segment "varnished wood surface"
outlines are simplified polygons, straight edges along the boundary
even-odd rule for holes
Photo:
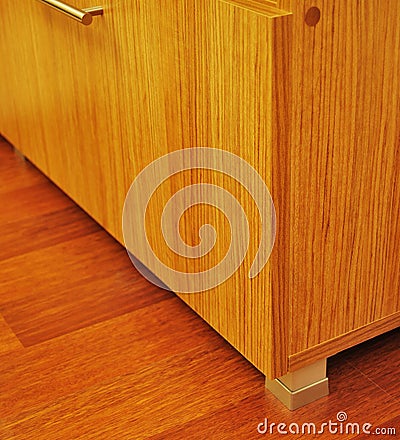
[[[4,252],[0,267],[0,434],[1,440],[154,439],[258,439],[257,426],[267,416],[271,422],[322,423],[335,418],[338,411],[346,411],[351,421],[399,429],[399,370],[400,354],[398,329],[328,360],[331,395],[291,414],[265,390],[263,376],[174,295],[151,286],[131,266],[123,248],[113,240],[27,162],[22,162],[5,142],[0,141],[0,205],[11,206],[1,218],[1,228],[29,215],[30,221],[19,224],[32,244],[26,248],[17,229],[10,228],[0,238],[10,251],[10,259]],[[27,207],[37,203],[40,194],[41,208],[54,213],[47,222],[48,242],[32,233],[42,214]],[[19,210],[14,188],[22,186],[27,190],[25,195],[18,193],[22,203]],[[68,219],[84,234],[70,237]],[[282,435],[267,435],[271,438],[282,438]],[[59,223],[59,217],[65,218],[66,223]],[[121,285],[130,286],[129,293]]]
[[[156,253],[187,272],[216,262],[210,258],[193,264],[179,260],[160,238],[159,214],[166,201],[177,189],[200,180],[228,188],[244,208],[250,221],[251,245],[241,268],[218,288],[196,295],[180,296],[261,371],[272,377],[347,347],[349,339],[358,342],[374,335],[378,327],[386,330],[400,324],[399,223],[399,187],[400,33],[398,25],[399,3],[388,0],[353,1],[255,0],[192,0],[185,2],[167,1],[161,9],[159,0],[104,0],[105,13],[86,28],[36,1],[26,2],[24,14],[15,22],[16,1],[4,0],[0,3],[2,34],[0,45],[4,79],[0,85],[0,131],[71,197],[122,243],[121,214],[125,194],[135,176],[150,162],[168,152],[196,146],[216,147],[238,154],[255,167],[270,188],[277,210],[278,237],[270,262],[258,277],[250,281],[246,276],[260,238],[260,218],[246,191],[226,176],[185,172],[170,180],[156,195],[148,226]],[[227,243],[226,222],[212,209],[195,215],[196,219],[185,218],[183,230],[187,243],[196,242],[198,225],[214,223],[222,238],[212,257],[219,263]],[[309,27],[304,20],[310,6],[320,8],[321,20]],[[36,226],[44,246],[48,235],[40,232],[53,214],[44,211]],[[79,239],[83,231],[72,219],[67,228],[69,237]],[[20,219],[21,229],[32,213],[27,210]],[[16,187],[14,201],[21,197],[21,188]],[[77,7],[87,6],[84,0],[76,0]],[[64,216],[55,215],[62,226]],[[30,242],[22,244],[29,251]]]
[[[400,313],[396,313],[381,320],[378,320],[366,326],[347,333],[330,340],[321,343],[308,349],[293,355],[289,356],[289,370],[295,370],[311,363],[317,359],[322,359],[356,345],[367,339],[371,339],[372,338],[399,327]]]
[[[374,383],[382,388],[390,395],[400,401],[400,391],[398,385],[400,374],[400,332],[399,329],[393,331],[372,340],[368,343],[360,344],[357,350],[348,350],[337,357],[351,363],[353,367],[364,374]],[[387,359],[394,353],[390,362],[385,363],[382,359]],[[369,362],[367,363],[363,362],[364,356],[368,356]]]
[[[6,86],[1,89],[2,101],[11,105],[2,106],[0,131],[46,174],[115,237],[122,243],[121,214],[126,193],[135,176],[151,161],[170,151],[196,146],[218,147],[239,155],[254,166],[268,185],[282,186],[281,172],[271,175],[271,145],[287,144],[289,134],[277,119],[271,120],[271,114],[284,115],[289,95],[282,93],[287,82],[289,51],[288,36],[279,24],[286,20],[287,12],[257,0],[250,2],[196,0],[190,3],[170,1],[160,8],[159,1],[103,1],[104,16],[97,18],[89,28],[81,26],[39,2],[29,2],[24,18],[17,25],[21,39],[14,39],[14,1],[6,0],[0,4],[1,20],[6,28],[0,47],[4,59],[13,51],[4,73]],[[177,270],[192,271],[203,264],[210,268],[222,260],[226,250],[224,245],[216,246],[216,252],[201,262],[179,261],[160,238],[160,210],[173,193],[188,184],[206,181],[229,189],[245,209],[250,225],[252,240],[243,264],[235,274],[219,287],[197,295],[180,295],[187,303],[261,370],[275,376],[285,373],[287,368],[288,299],[278,286],[272,297],[269,264],[254,281],[247,277],[260,240],[260,220],[256,206],[245,190],[233,180],[221,174],[192,172],[172,177],[157,195],[146,226],[157,255]],[[222,244],[228,242],[226,222],[215,210],[202,209],[195,222],[189,216],[185,217],[184,239],[191,243],[198,238],[193,223],[215,225]],[[28,65],[33,74],[23,83],[21,65]],[[275,279],[284,280],[281,271],[277,269]],[[76,6],[87,6],[83,0],[76,0]]]
[[[293,40],[293,98],[290,166],[291,170],[290,261],[288,272],[291,296],[291,319],[290,354],[300,358],[303,351],[307,357],[314,346],[317,352],[319,344],[365,326],[397,313],[394,324],[400,325],[400,254],[399,250],[400,232],[400,120],[398,116],[400,108],[400,29],[398,25],[400,2],[375,0],[364,2],[342,0],[292,1],[295,36]],[[321,12],[320,21],[314,26],[308,26],[303,22],[309,7],[318,7]],[[365,327],[367,338],[369,329]]]
[[[21,348],[22,344],[13,331],[12,331],[7,323],[1,315],[0,317],[0,354],[9,352],[15,349]]]

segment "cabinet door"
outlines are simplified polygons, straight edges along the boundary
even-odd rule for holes
[[[6,78],[1,88],[2,112],[0,131],[37,166],[122,243],[121,218],[123,204],[127,190],[135,177],[146,165],[167,152],[189,146],[188,123],[190,116],[180,102],[179,83],[178,47],[173,42],[179,8],[172,2],[162,8],[158,1],[116,0],[103,0],[104,16],[95,17],[91,26],[84,26],[43,3],[33,0],[26,1],[27,11],[20,22],[14,19],[18,15],[18,5],[11,0],[5,0],[1,5],[6,37],[0,42]],[[73,5],[78,8],[89,7],[88,0],[75,0]]]
[[[1,71],[0,76],[0,134],[7,138],[14,146],[26,153],[30,152],[34,159],[41,157],[42,161],[44,160],[40,147],[43,143],[42,120],[42,108],[40,104],[40,98],[38,84],[40,73],[37,68],[37,53],[40,49],[37,45],[34,37],[36,29],[31,18],[34,12],[35,2],[27,1],[23,4],[24,12],[20,12],[15,1],[9,0],[0,1],[0,17],[1,27],[0,50]]]
[[[122,9],[122,2],[113,1],[113,7],[106,1],[104,5],[108,12],[104,19],[100,16],[89,26],[84,26],[44,4],[33,0],[25,1],[26,13],[19,15],[17,4],[11,0],[6,0],[0,4],[5,38],[0,44],[6,80],[2,84],[1,95],[2,99],[0,131],[40,169],[97,220],[109,230],[119,230],[111,219],[116,215],[116,180],[122,175],[115,172],[115,162],[122,147],[122,140],[127,131],[121,122],[117,111],[119,99],[118,93],[122,84],[120,72],[127,68],[118,62],[120,46],[113,19]],[[91,6],[85,2],[76,0],[75,7]],[[123,199],[124,193],[122,189],[120,198]]]
[[[8,40],[2,44],[2,52],[7,55],[10,47],[17,47],[27,58],[9,65],[7,75],[13,78],[11,90],[2,92],[9,102],[23,80],[25,89],[14,111],[17,125],[3,121],[0,130],[16,132],[9,137],[35,164],[122,243],[121,218],[125,196],[132,181],[144,167],[166,153],[192,147],[211,147],[235,153],[255,168],[267,184],[271,184],[272,148],[282,152],[288,143],[287,132],[280,127],[288,107],[288,73],[290,16],[263,2],[250,3],[245,9],[241,1],[195,0],[180,2],[173,0],[103,0],[104,14],[86,27],[35,0],[25,1],[29,6],[29,14],[22,28],[10,19],[18,12],[14,0],[4,0],[1,8],[9,10],[7,28]],[[227,251],[229,225],[219,210],[212,207],[204,213],[196,211],[182,220],[180,232],[189,244],[198,244],[200,227],[205,223],[215,224],[219,237],[212,254],[194,265],[187,259],[183,261],[167,248],[161,235],[160,210],[177,190],[200,180],[225,188],[232,193],[246,212],[252,241],[242,265],[222,284],[203,293],[180,296],[261,370],[274,377],[286,372],[286,297],[279,292],[285,285],[280,283],[272,299],[269,263],[254,280],[247,277],[261,238],[261,218],[246,189],[224,174],[195,170],[176,174],[154,196],[153,211],[148,222],[150,238],[158,256],[181,271],[203,270],[218,263]],[[287,168],[283,166],[274,173],[276,194],[285,194],[280,188],[286,180]],[[29,119],[20,119],[25,93],[30,97]],[[86,0],[74,0],[76,8],[90,7]],[[247,172],[239,166],[234,173],[239,176]],[[232,231],[232,240],[237,239],[238,231]],[[24,42],[15,37],[24,32]],[[273,277],[280,278],[279,266]],[[38,134],[31,138],[30,129]]]

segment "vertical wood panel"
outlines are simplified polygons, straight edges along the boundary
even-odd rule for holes
[[[296,353],[390,315],[400,309],[400,255],[399,251],[400,225],[399,221],[400,203],[399,181],[400,163],[400,125],[398,116],[400,107],[400,33],[398,25],[400,3],[388,1],[339,1],[296,2],[294,10],[295,30],[293,57],[293,121],[291,165],[291,230],[292,234],[291,249],[292,326],[293,330],[291,353]],[[314,27],[309,27],[303,21],[306,12],[312,5],[321,9],[321,21]]]

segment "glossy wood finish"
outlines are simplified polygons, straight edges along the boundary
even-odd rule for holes
[[[397,18],[400,13],[400,3],[388,1],[355,2],[341,0],[337,1],[294,1],[293,17],[296,36],[293,40],[293,106],[291,172],[291,236],[290,283],[292,295],[291,354],[298,354],[322,343],[357,329],[364,328],[366,338],[373,327],[367,325],[383,318],[393,319],[392,326],[400,325],[400,254],[398,245],[400,238],[400,120],[398,116],[400,108],[400,31]],[[314,28],[303,24],[303,19],[310,6],[318,7],[321,11],[321,20]]]
[[[180,296],[262,372],[274,378],[400,325],[399,222],[399,142],[400,78],[398,6],[389,0],[371,0],[367,2],[283,0],[192,0],[185,2],[167,1],[161,8],[158,0],[103,1],[105,14],[87,28],[70,21],[36,1],[27,2],[27,13],[15,24],[15,1],[3,0],[0,5],[3,34],[0,46],[0,56],[7,60],[0,88],[0,131],[121,243],[121,214],[125,195],[134,177],[151,161],[170,151],[197,146],[215,147],[238,154],[254,166],[269,186],[276,206],[278,225],[277,241],[268,266],[252,281],[246,277],[260,238],[260,219],[248,193],[231,179],[218,174],[190,172],[177,175],[155,195],[148,227],[155,250],[179,269],[191,271],[219,262],[227,247],[226,221],[214,210],[205,210],[186,217],[182,230],[188,243],[196,244],[198,227],[205,223],[215,224],[222,240],[210,258],[192,264],[176,257],[160,238],[159,220],[163,205],[175,191],[189,183],[210,182],[229,189],[243,206],[250,221],[252,241],[242,267],[220,287],[200,294]],[[305,16],[312,5],[321,11],[321,19],[314,27],[305,24]],[[78,238],[82,231],[68,224],[69,234]],[[29,83],[21,66],[29,66]],[[39,232],[48,219],[44,216],[38,224]],[[84,0],[76,0],[76,6],[85,7]]]
[[[0,267],[0,438],[5,440],[146,439],[258,439],[257,426],[266,417],[272,422],[321,423],[335,419],[338,411],[347,411],[350,421],[398,429],[400,336],[397,330],[339,355],[328,362],[331,395],[292,414],[263,389],[264,377],[201,319],[172,294],[156,288],[147,282],[133,269],[127,271],[128,260],[125,250],[27,162],[21,161],[4,142],[0,140],[0,205],[14,207],[1,217],[0,226],[16,225],[0,236],[10,251],[10,259],[4,251]],[[42,237],[32,233],[41,219],[42,211],[53,212],[47,223],[49,241],[44,243]],[[60,217],[83,232],[79,237],[71,235]],[[26,192],[15,195],[15,188],[23,188]],[[28,217],[31,222],[19,223],[19,219]],[[33,211],[41,199],[41,211]],[[30,248],[25,247],[26,237],[30,237]],[[84,249],[86,257],[80,261],[79,256]],[[283,438],[279,433],[268,438]],[[61,245],[65,252],[64,258],[60,253]]]
[[[289,370],[295,370],[310,364],[314,359],[321,359],[325,357],[336,353],[361,343],[365,340],[373,338],[379,335],[399,327],[399,312],[379,320],[373,322],[373,323],[326,341],[295,354],[289,357]]]
[[[22,347],[22,345],[20,341],[13,332],[10,328],[7,323],[1,315],[0,320],[0,354],[6,353],[11,351],[15,349],[18,349]]]
[[[288,97],[283,79],[288,70],[289,40],[279,24],[286,21],[285,12],[255,1],[251,8],[243,8],[243,2],[213,2],[197,0],[192,5],[171,1],[160,8],[158,1],[138,2],[104,1],[105,14],[89,28],[82,27],[38,3],[31,3],[28,18],[19,25],[32,37],[13,42],[10,28],[2,48],[5,57],[12,46],[18,44],[18,50],[5,73],[9,87],[1,93],[16,105],[4,108],[2,121],[3,133],[32,161],[118,240],[122,242],[121,215],[125,195],[134,178],[143,167],[163,154],[183,147],[202,146],[220,147],[239,155],[253,165],[268,184],[281,187],[287,177],[285,168],[276,167],[276,172],[271,176],[271,145],[288,144],[288,132],[282,129],[279,119],[285,116]],[[218,288],[196,295],[180,295],[183,299],[254,364],[272,376],[284,374],[287,368],[287,334],[288,304],[282,272],[278,268],[270,279],[269,266],[253,281],[247,275],[260,239],[260,219],[255,205],[247,193],[234,180],[220,174],[190,172],[176,177],[157,194],[148,226],[157,255],[164,255],[173,265],[176,258],[160,239],[159,210],[176,190],[196,181],[207,181],[229,189],[245,209],[253,239],[245,260],[240,270]],[[216,225],[223,243],[227,241],[226,221],[213,209],[198,213],[199,226],[206,222]],[[31,78],[23,100],[11,95],[22,79],[16,72],[19,66],[28,63],[37,73]],[[195,263],[194,269],[205,264],[211,266],[222,259],[227,248],[222,244],[208,260]],[[2,21],[12,23],[14,3],[6,1],[2,4]],[[197,239],[192,220],[188,216],[184,230],[189,243]],[[190,262],[177,260],[176,269],[193,271]],[[232,52],[231,43],[238,38],[248,41],[248,46],[238,44]],[[31,102],[36,102],[41,116],[31,108]],[[282,234],[276,247],[284,249]],[[26,128],[35,125],[35,136]],[[273,281],[277,286],[273,295],[270,286]],[[278,208],[278,216],[285,212]]]

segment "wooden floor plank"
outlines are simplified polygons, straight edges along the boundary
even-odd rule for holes
[[[2,316],[0,314],[0,355],[7,354],[12,351],[23,348],[22,344],[15,334],[10,328]]]
[[[329,362],[330,372],[330,395],[296,411],[291,412],[275,401],[274,397],[260,389],[252,395],[246,395],[241,401],[228,405],[216,412],[200,417],[151,437],[152,440],[192,438],[196,440],[209,439],[257,439],[261,437],[257,430],[258,424],[268,419],[268,427],[272,423],[276,423],[275,428],[272,432],[264,435],[268,438],[297,438],[310,436],[283,435],[276,432],[276,424],[285,422],[287,429],[292,422],[300,426],[304,423],[314,423],[319,427],[330,420],[337,423],[337,413],[346,412],[349,423],[357,422],[361,426],[365,423],[370,423],[375,427],[384,421],[386,426],[393,422],[389,420],[392,415],[399,412],[397,402],[373,384],[367,381],[360,373],[334,356]],[[350,439],[356,436],[352,434],[347,435],[343,434],[337,438]],[[335,438],[327,432],[320,438]]]
[[[0,136],[0,195],[5,192],[6,193],[19,189],[26,188],[47,182],[47,186],[49,183],[45,176],[42,174],[17,152]]]
[[[379,429],[379,433],[382,439],[383,438],[392,438],[396,439],[400,437],[400,415],[392,419],[388,420],[376,427],[377,428]],[[362,438],[361,434],[360,436],[356,439]],[[364,438],[366,438],[365,435]]]
[[[2,232],[0,254],[0,261],[7,259],[39,249],[42,249],[96,232],[101,230],[100,226],[88,218],[86,222],[82,220],[82,211],[75,205],[55,211],[36,215],[33,220],[30,218],[20,220],[9,221],[2,226]]]
[[[32,223],[37,216],[49,213],[53,213],[72,206],[72,201],[53,185],[48,182],[44,182],[33,186],[15,189],[15,190],[0,193],[0,201],[2,209],[0,211],[0,222],[6,224],[16,220],[20,221],[26,219],[30,219]],[[8,180],[5,186],[8,187]]]
[[[248,374],[239,389],[234,381],[238,368],[243,368],[245,361],[239,359],[234,350],[223,349],[214,351],[205,350],[200,346],[181,354],[152,364],[132,374],[116,377],[110,381],[69,396],[31,414],[27,414],[18,422],[9,424],[17,439],[26,439],[35,434],[36,439],[70,439],[74,438],[97,439],[115,438],[120,439],[141,439],[160,432],[178,423],[184,423],[194,417],[216,411],[222,406],[239,400],[244,392],[251,394],[260,388],[260,375]],[[203,374],[207,370],[213,371],[214,374]]]
[[[399,409],[400,406],[400,328],[392,331],[359,345],[356,349],[347,350],[339,355],[340,359],[347,361],[370,381],[398,400]]]
[[[26,347],[63,334],[134,310],[170,297],[172,294],[151,284],[136,271],[129,259],[125,250],[103,231],[94,233],[88,228],[87,235],[14,257],[3,261],[0,272],[3,276],[0,310],[10,326]],[[60,233],[55,226],[47,233],[57,241]],[[79,226],[74,226],[75,234],[79,236]],[[72,233],[67,226],[65,234]],[[36,242],[44,240],[36,238]]]
[[[357,370],[343,368],[342,364],[333,366],[334,376],[331,395],[295,413],[290,412],[277,403],[273,397],[262,389],[263,377],[249,367],[243,359],[238,358],[234,350],[226,347],[211,352],[200,346],[196,348],[151,364],[130,374],[123,375],[76,393],[71,394],[33,412],[22,414],[16,422],[8,420],[7,428],[12,429],[16,439],[27,439],[34,434],[37,439],[71,439],[75,438],[94,439],[118,438],[153,439],[254,439],[259,438],[256,426],[266,418],[272,423],[314,423],[319,425],[330,420],[337,422],[336,413],[345,411],[352,423],[370,423],[373,427],[387,419],[398,411],[397,403],[370,383],[366,383]],[[350,400],[358,402],[349,409],[345,403]],[[240,386],[236,383],[238,374],[241,379]],[[348,439],[355,435],[340,435]],[[380,405],[374,404],[379,395]],[[282,437],[276,433],[272,438]],[[208,370],[213,374],[203,374]],[[348,386],[343,387],[343,380]]]
[[[20,414],[31,411],[38,406],[46,405],[67,395],[96,385],[114,377],[132,374],[143,367],[197,347],[211,351],[223,345],[220,336],[215,333],[177,298],[172,298],[136,311],[65,335],[25,349],[18,357],[8,356],[0,356],[0,415],[16,417]]]

